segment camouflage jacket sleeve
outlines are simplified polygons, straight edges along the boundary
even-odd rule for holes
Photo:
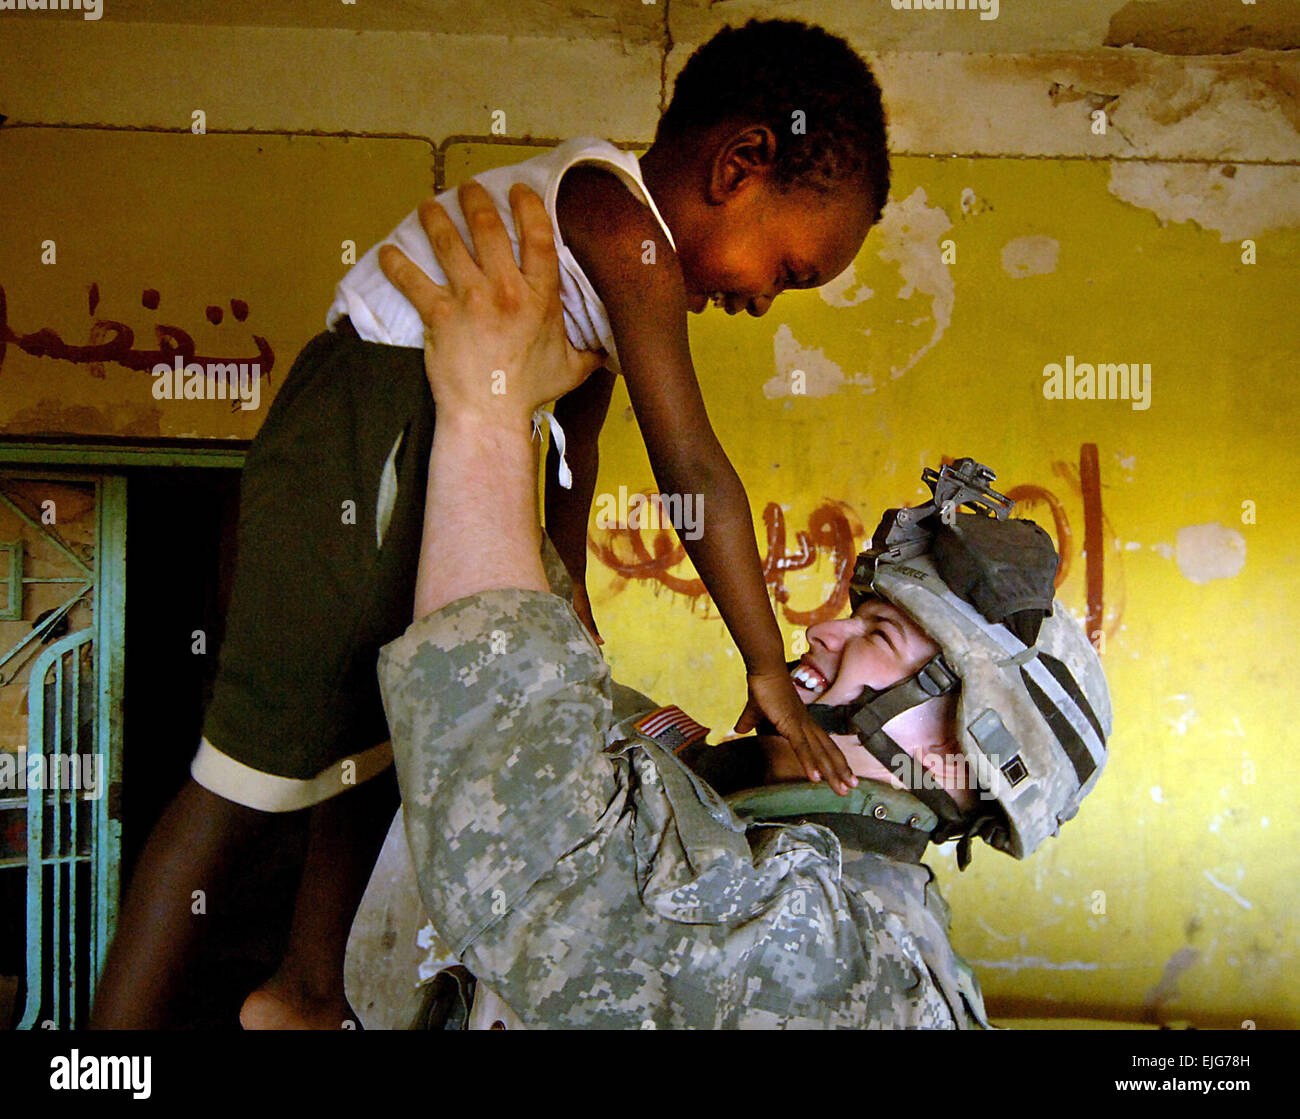
[[[746,828],[704,782],[651,739],[615,733],[610,671],[567,601],[540,591],[498,590],[463,598],[416,622],[380,653],[379,672],[403,797],[407,836],[422,898],[441,940],[529,1026],[627,1027],[932,1026],[952,1028],[955,1018],[927,967],[919,939],[866,881],[842,880],[840,844],[830,832],[812,825]]]

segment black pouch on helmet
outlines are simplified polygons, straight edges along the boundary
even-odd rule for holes
[[[936,525],[932,542],[932,553],[938,574],[955,594],[975,607],[989,622],[1005,624],[1025,645],[1034,645],[1043,619],[1052,613],[1058,557],[1047,531],[1031,521],[958,512],[951,525],[943,521]]]

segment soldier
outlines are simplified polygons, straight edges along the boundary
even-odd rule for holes
[[[1022,859],[1072,816],[1103,770],[1110,702],[1095,652],[1052,591],[1057,559],[1047,534],[1030,522],[1006,519],[1012,503],[990,488],[992,472],[967,459],[926,475],[933,501],[887,514],[854,571],[851,617],[808,629],[809,652],[790,668],[801,699],[847,757],[858,783],[846,797],[807,779],[787,743],[769,734],[708,747],[690,716],[617,684],[570,603],[562,566],[538,528],[535,454],[528,432],[533,411],[584,374],[559,325],[554,248],[539,200],[523,191],[512,197],[524,247],[521,272],[487,199],[467,194],[478,265],[437,206],[421,213],[450,285],[440,289],[395,253],[385,269],[425,318],[427,369],[440,416],[429,469],[426,548],[421,553],[414,623],[380,653],[379,676],[403,795],[406,850],[424,911],[455,967],[427,989],[446,1009],[449,978],[478,982],[472,1010],[440,1017],[532,1027],[988,1027],[979,986],[948,941],[948,913],[921,858],[928,843],[956,838],[963,869],[974,837]],[[509,391],[496,395],[488,388],[494,371],[505,370]],[[350,974],[368,979],[379,964],[353,959]]]

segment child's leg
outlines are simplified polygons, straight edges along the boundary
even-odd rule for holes
[[[189,779],[155,826],[137,864],[96,994],[90,1022],[90,1028],[157,1029],[166,1025],[169,1007],[215,907],[220,905],[232,872],[254,843],[278,842],[297,821],[247,808],[212,793]],[[195,891],[203,891],[203,906],[196,905]]]
[[[140,885],[124,914],[96,1008],[99,1024],[159,1025],[202,928],[188,909],[193,889],[216,889],[258,831],[313,807],[311,845],[294,920],[293,943],[275,989],[294,991],[294,1006],[335,1029],[349,1013],[343,991],[342,961],[350,925],[394,809],[391,776],[383,778],[388,733],[374,665],[379,647],[401,634],[410,622],[434,413],[420,351],[373,345],[338,335],[321,335],[299,355],[253,444],[241,482],[239,554],[218,672],[191,783],[161,821],[137,872]],[[270,831],[268,843],[287,833]]]
[[[348,449],[349,456],[368,465],[368,471],[349,492],[359,493],[357,530],[364,530],[364,562],[357,562],[358,579],[347,591],[358,596],[355,626],[348,641],[349,658],[328,693],[308,701],[315,706],[328,701],[345,713],[350,748],[385,740],[388,734],[376,672],[378,650],[410,625],[423,528],[425,488],[435,413],[419,351],[352,342],[350,360],[367,366],[343,381],[359,394],[355,406],[347,409],[352,437],[365,448]],[[399,801],[392,767],[313,808],[307,860],[299,890],[287,954],[277,974],[246,1000],[240,1019],[246,1028],[341,1028],[345,1018],[355,1020],[344,991],[343,965],[350,928]],[[346,601],[319,601],[318,612],[337,611]],[[315,547],[326,536],[323,526],[311,535]]]
[[[239,1018],[245,1029],[338,1029],[357,1021],[344,992],[344,956],[351,926],[399,800],[393,768],[382,775],[312,808],[307,858],[297,896],[286,956],[276,974],[246,1000]]]

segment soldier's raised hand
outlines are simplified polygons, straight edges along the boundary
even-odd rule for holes
[[[535,409],[573,389],[601,364],[599,355],[574,350],[565,334],[559,291],[559,273],[552,226],[539,195],[525,184],[515,184],[509,196],[519,236],[520,264],[516,264],[508,233],[487,190],[471,179],[460,186],[460,203],[475,246],[473,258],[448,214],[435,199],[419,205],[420,219],[448,283],[438,285],[394,246],[382,245],[378,260],[385,275],[413,305],[425,325],[426,370],[438,411],[512,424],[528,421]]]

